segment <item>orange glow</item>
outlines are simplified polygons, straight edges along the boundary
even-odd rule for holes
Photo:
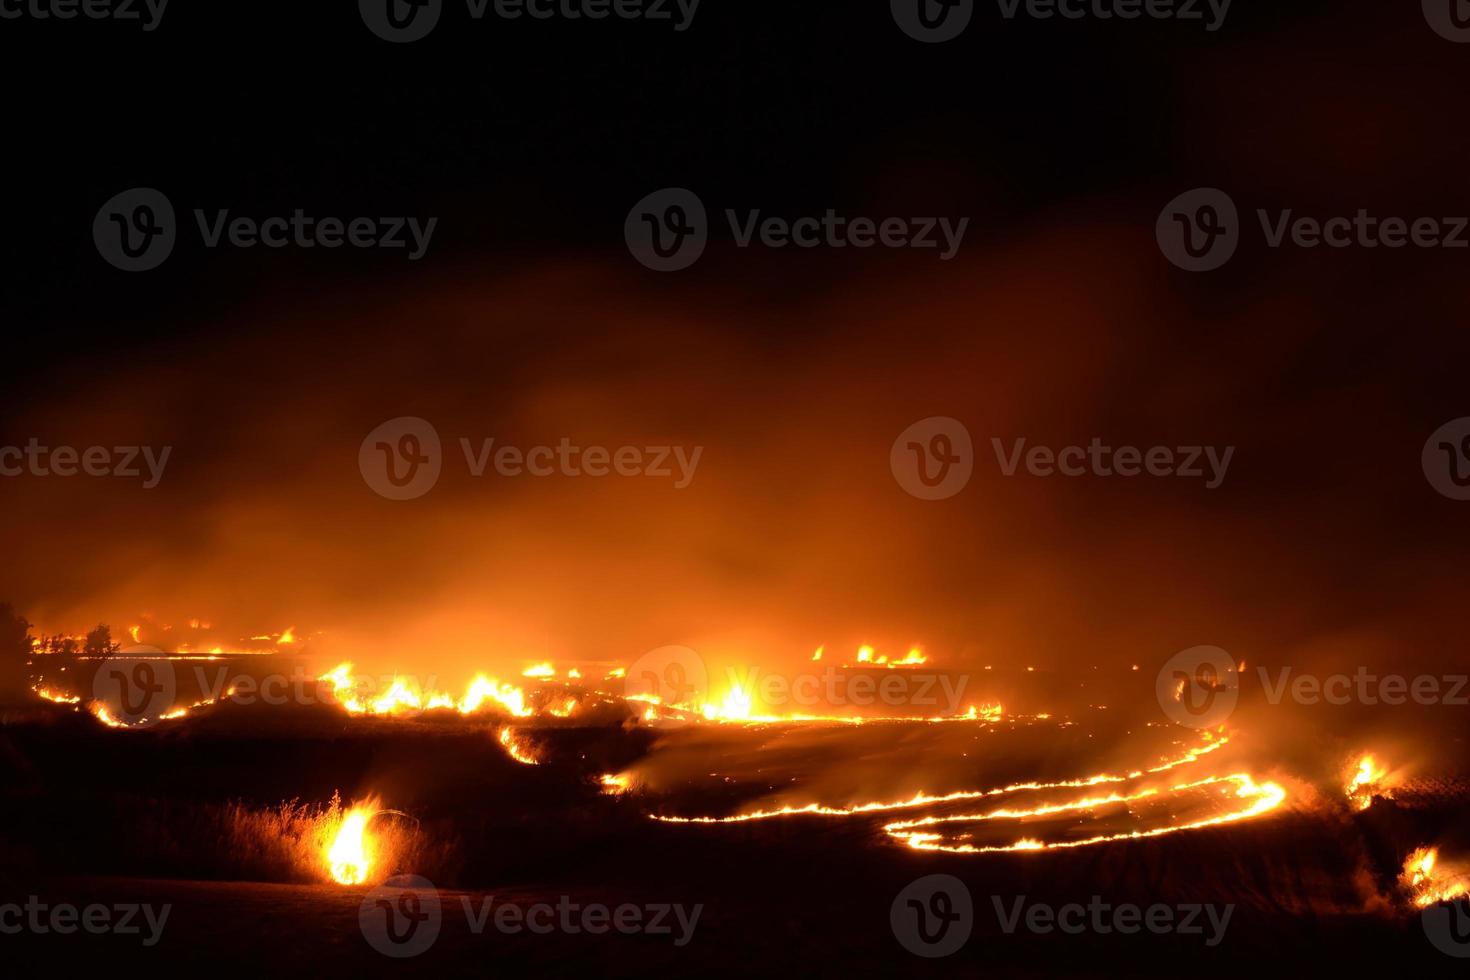
[[[344,817],[327,854],[327,863],[333,880],[344,885],[359,885],[367,880],[371,864],[370,847],[367,831],[368,822],[379,812],[378,801],[372,800],[352,807]]]
[[[680,817],[658,816],[652,818],[663,822],[707,824],[736,823],[801,815],[841,817],[884,811],[919,808],[934,805],[1010,794],[1023,791],[1088,788],[1099,785],[1123,783],[1149,775],[1155,775],[1192,763],[1220,749],[1230,741],[1228,737],[1222,736],[1187,752],[1181,757],[1146,770],[1139,770],[1124,774],[1102,774],[1071,780],[1052,782],[1024,782],[987,790],[968,790],[936,795],[920,792],[908,800],[863,803],[840,807],[815,803],[754,812],[727,817]]]
[[[1359,760],[1357,768],[1346,787],[1346,794],[1357,810],[1365,810],[1369,808],[1375,795],[1386,795],[1386,790],[1382,785],[1387,777],[1387,770],[1376,761],[1374,755],[1365,755]]]
[[[1406,860],[1399,881],[1415,905],[1422,908],[1441,902],[1452,901],[1470,894],[1470,875],[1463,873],[1448,872],[1442,867],[1437,848],[1421,847],[1412,852]]]
[[[1150,838],[1246,820],[1274,810],[1286,799],[1286,791],[1274,782],[1258,783],[1247,774],[1233,774],[1177,785],[1168,789],[1145,789],[1132,794],[1112,794],[1039,807],[1030,810],[1004,808],[983,814],[964,814],[895,822],[883,827],[888,834],[915,849],[956,853],[987,853],[1065,849],[1123,840]],[[1225,795],[1248,801],[1248,805],[1224,815],[1186,823],[1044,844],[1033,839],[1022,839],[1010,845],[978,847],[969,843],[947,842],[937,833],[912,832],[912,828],[957,823],[975,823],[995,819],[1024,819],[1070,812],[1091,811],[1105,806],[1128,803],[1152,797],[1206,788],[1219,787]]]
[[[539,765],[538,761],[523,741],[517,738],[516,733],[510,728],[506,727],[499,730],[498,740],[512,759],[524,765]]]

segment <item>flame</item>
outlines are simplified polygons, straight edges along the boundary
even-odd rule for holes
[[[632,781],[631,776],[627,774],[606,774],[599,779],[603,788],[603,792],[612,795],[620,795],[626,793],[631,789]]]
[[[359,885],[367,880],[371,864],[367,834],[367,824],[379,812],[378,801],[370,800],[353,807],[346,813],[327,854],[327,861],[333,880],[344,885]]]
[[[556,672],[554,666],[550,663],[541,663],[526,668],[522,673],[522,677],[537,679],[546,679],[554,677]]]
[[[1258,783],[1248,774],[1233,774],[1180,784],[1166,790],[1150,788],[1131,794],[1112,794],[1022,810],[1003,808],[986,814],[964,814],[894,822],[883,827],[888,834],[915,849],[966,854],[1066,849],[1124,840],[1149,838],[1227,824],[1259,816],[1278,807],[1286,798],[1286,791],[1274,782]],[[1182,824],[1047,843],[1025,838],[1009,845],[979,847],[966,843],[945,843],[939,834],[911,833],[911,828],[963,822],[972,823],[996,819],[1023,819],[1096,809],[1104,806],[1129,803],[1148,798],[1218,786],[1224,788],[1228,796],[1230,783],[1235,785],[1234,797],[1251,802],[1244,808],[1219,816]]]
[[[1359,760],[1357,768],[1346,787],[1346,794],[1357,810],[1365,810],[1369,808],[1375,795],[1385,795],[1383,784],[1388,774],[1387,769],[1377,763],[1374,755],[1365,755]]]
[[[294,626],[287,628],[279,637],[276,641],[278,645],[291,645],[297,642],[294,633]]]
[[[463,715],[471,715],[493,704],[516,718],[533,714],[523,689],[480,675],[474,678],[463,697],[457,701],[445,692],[429,692],[427,697],[411,679],[395,676],[384,695],[367,701],[357,693],[371,681],[353,675],[353,664],[344,663],[317,679],[331,685],[331,695],[338,704],[352,715],[387,715],[424,710],[453,710]],[[577,702],[573,699],[564,707],[562,716],[568,715]]]
[[[66,695],[54,691],[47,687],[42,686],[34,689],[35,693],[42,698],[55,703],[73,705],[79,704],[81,700],[80,697]]]
[[[1189,750],[1180,757],[1149,769],[1132,771],[1126,774],[1100,774],[1076,779],[1052,782],[1023,782],[986,790],[965,790],[937,796],[922,792],[907,800],[886,802],[871,802],[838,807],[814,803],[753,812],[727,817],[688,817],[654,816],[655,820],[663,822],[704,824],[737,823],[799,815],[842,817],[893,810],[909,809],[1029,791],[1088,788],[1100,785],[1124,783],[1150,775],[1160,774],[1194,762],[1224,747],[1231,740],[1226,735],[1215,739],[1207,739],[1203,745]]]
[[[508,755],[517,762],[527,765],[539,765],[538,761],[529,750],[524,742],[518,739],[515,732],[510,728],[501,728],[498,734],[498,740],[505,749]]]
[[[108,727],[117,728],[123,728],[127,725],[113,716],[103,702],[98,701],[94,701],[89,704],[89,709],[100,722]]]
[[[1415,905],[1422,908],[1442,902],[1452,901],[1470,894],[1470,876],[1455,873],[1445,874],[1440,865],[1438,849],[1431,847],[1421,847],[1410,853],[1406,860],[1399,880],[1402,887],[1406,889]]]
[[[913,648],[908,652],[904,658],[888,665],[892,668],[924,665],[928,660],[918,648]]]
[[[732,720],[743,721],[750,720],[752,716],[753,699],[737,681],[733,686],[720,705],[706,704],[703,709],[705,717],[711,720]]]

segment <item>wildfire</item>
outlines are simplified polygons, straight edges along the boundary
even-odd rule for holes
[[[1004,808],[983,814],[963,814],[890,823],[883,828],[891,836],[916,849],[957,853],[987,853],[1065,849],[1123,840],[1149,838],[1231,823],[1262,815],[1278,807],[1286,798],[1286,791],[1274,782],[1258,783],[1248,774],[1233,774],[1180,784],[1167,789],[1148,788],[1132,794],[1111,794],[1038,807],[1029,810]],[[997,819],[1022,819],[1051,816],[1071,812],[1086,812],[1113,805],[1121,805],[1167,794],[1175,794],[1214,787],[1220,788],[1226,797],[1233,796],[1249,804],[1242,808],[1223,815],[1181,824],[1047,843],[1025,838],[1009,845],[983,846],[944,840],[939,834],[915,832],[911,828],[960,823],[975,823]]]
[[[526,668],[522,673],[523,677],[534,679],[548,679],[554,677],[556,673],[554,666],[550,663],[541,663]]]
[[[1430,847],[1421,847],[1412,852],[1406,860],[1399,881],[1415,905],[1422,908],[1441,902],[1452,901],[1470,894],[1470,877],[1465,874],[1446,873],[1439,865],[1438,849]]]
[[[706,704],[703,710],[704,717],[711,720],[726,720],[743,721],[750,720],[752,715],[753,700],[740,684],[736,682],[720,705]]]
[[[611,795],[620,795],[626,793],[631,789],[632,781],[628,774],[608,774],[602,776],[600,780],[604,793]]]
[[[527,765],[538,765],[539,762],[524,742],[518,738],[516,734],[510,727],[499,729],[498,740],[505,749],[508,755],[517,762]]]
[[[75,705],[80,703],[80,697],[66,695],[52,690],[50,688],[42,686],[34,689],[35,693],[42,698],[49,701],[60,704]]]
[[[368,824],[379,811],[378,801],[374,799],[354,806],[343,817],[339,828],[328,851],[327,862],[333,880],[344,885],[360,885],[367,880],[371,864],[367,831]]]
[[[110,712],[105,704],[99,701],[94,701],[89,704],[89,709],[100,722],[108,727],[117,728],[123,728],[128,727],[125,723],[115,718]]]
[[[1378,764],[1373,755],[1365,755],[1359,761],[1357,768],[1346,787],[1346,794],[1357,810],[1365,810],[1369,808],[1375,795],[1385,795],[1382,785],[1388,774],[1386,768]]]
[[[345,663],[317,679],[331,685],[331,694],[339,705],[353,715],[391,715],[426,710],[452,710],[464,715],[471,715],[494,705],[514,717],[527,717],[533,714],[523,689],[479,675],[470,684],[464,696],[457,701],[444,692],[422,692],[414,680],[397,676],[393,677],[386,692],[381,696],[370,698],[360,693],[372,687],[371,680],[354,676],[352,663]],[[564,704],[561,709],[569,714],[571,709]],[[569,703],[575,707],[575,699]]]
[[[1039,791],[1065,789],[1084,789],[1106,784],[1118,784],[1161,773],[1192,763],[1224,747],[1231,740],[1226,736],[1208,739],[1204,745],[1191,749],[1180,757],[1149,769],[1132,771],[1126,774],[1101,774],[1065,781],[1015,783],[1002,787],[983,790],[964,790],[941,795],[932,795],[921,792],[906,801],[870,802],[839,807],[813,803],[800,806],[789,806],[726,817],[690,817],[656,816],[652,818],[661,822],[706,824],[737,823],[802,815],[844,817],[877,812],[917,808],[1011,794],[1024,791]]]

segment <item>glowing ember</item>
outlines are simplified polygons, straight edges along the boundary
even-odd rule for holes
[[[351,663],[345,663],[317,679],[331,685],[331,697],[352,715],[392,715],[430,710],[452,710],[464,715],[471,715],[493,706],[515,717],[527,717],[533,714],[524,691],[520,688],[479,675],[471,682],[463,698],[457,701],[444,692],[423,693],[414,681],[400,677],[392,678],[387,691],[380,696],[370,697],[366,692],[372,688],[372,680],[355,676]],[[563,716],[571,710],[563,704]]]
[[[378,812],[378,805],[376,799],[353,807],[345,814],[327,855],[327,861],[333,880],[344,885],[359,885],[367,880],[371,863],[367,833],[367,825]]]
[[[527,765],[538,765],[539,763],[524,741],[520,740],[512,729],[507,727],[499,730],[498,740],[511,758],[520,763]]]
[[[703,710],[704,715],[707,719],[734,720],[742,721],[751,719],[753,701],[740,684],[735,683],[720,705],[706,704]]]
[[[1387,776],[1387,770],[1376,762],[1373,755],[1365,755],[1360,760],[1357,768],[1346,787],[1346,795],[1358,810],[1365,810],[1369,808],[1375,795],[1386,795],[1382,785]]]
[[[964,814],[889,823],[884,830],[914,849],[962,853],[988,853],[1064,849],[1124,840],[1149,838],[1231,823],[1262,815],[1278,807],[1286,798],[1285,790],[1275,783],[1258,784],[1247,774],[1235,774],[1182,784],[1164,790],[1145,789],[1133,794],[1112,794],[1039,807],[1029,810],[1004,808],[984,814]],[[1202,789],[1215,786],[1229,796],[1248,802],[1243,808],[1215,817],[1161,827],[1048,843],[1026,838],[1005,846],[980,846],[952,841],[946,842],[936,833],[911,833],[911,828],[960,823],[974,823],[996,819],[1021,819],[1049,816],[1068,812],[1091,811],[1111,805],[1124,804],[1153,797]]]
[[[108,727],[119,728],[127,727],[125,723],[115,718],[110,712],[105,704],[99,701],[94,701],[89,704],[89,709],[100,722]]]
[[[608,774],[602,776],[600,780],[604,793],[611,795],[618,795],[626,793],[630,790],[632,783],[631,777],[627,774]]]
[[[1470,894],[1470,875],[1448,871],[1441,865],[1437,848],[1421,847],[1412,852],[1406,860],[1399,881],[1415,905],[1422,908],[1441,902],[1452,901]]]
[[[1231,739],[1223,736],[1217,739],[1211,737],[1203,746],[1190,750],[1180,757],[1149,769],[1133,771],[1127,774],[1101,774],[1077,779],[1052,782],[1024,782],[987,790],[968,790],[936,795],[920,792],[910,799],[901,801],[861,803],[843,807],[829,806],[816,803],[759,811],[727,817],[684,817],[654,816],[656,820],[673,823],[737,823],[801,815],[840,817],[894,810],[910,809],[1029,791],[1088,788],[1105,784],[1119,784],[1150,775],[1160,774],[1194,762],[1224,747]]]

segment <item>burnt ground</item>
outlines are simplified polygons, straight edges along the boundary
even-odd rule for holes
[[[1326,806],[1291,809],[1254,823],[1060,852],[975,857],[916,853],[887,842],[881,820],[808,817],[732,826],[668,826],[645,818],[661,801],[645,794],[610,798],[597,787],[596,774],[619,770],[645,754],[654,734],[624,727],[572,727],[535,733],[547,764],[523,767],[505,758],[488,727],[348,722],[333,713],[291,717],[288,725],[254,714],[245,730],[226,715],[146,732],[102,730],[84,716],[60,710],[46,720],[0,727],[0,765],[5,770],[1,902],[172,905],[161,940],[149,949],[138,935],[0,934],[0,951],[16,966],[37,962],[88,970],[134,965],[166,975],[201,969],[229,974],[486,976],[578,971],[607,976],[894,975],[951,976],[1220,976],[1352,969],[1439,977],[1461,966],[1429,943],[1417,914],[1391,904],[1393,878],[1413,846],[1463,837],[1470,801],[1461,782],[1443,780],[1356,814]],[[435,944],[420,956],[399,962],[380,955],[366,941],[358,916],[367,889],[291,880],[248,880],[262,873],[209,837],[197,813],[228,801],[269,808],[288,798],[323,801],[338,789],[348,798],[371,789],[414,814],[426,834],[447,845],[432,867],[411,867],[441,888],[442,926]],[[499,904],[576,903],[703,906],[691,942],[677,947],[672,936],[472,931],[461,899],[477,910],[489,895]],[[1219,944],[1204,935],[1006,932],[993,903],[1010,906],[1023,895],[1027,903],[1200,904],[1235,907]],[[893,900],[914,879],[939,872],[961,878],[975,902],[974,934],[960,951],[943,959],[919,959],[900,946],[888,921]],[[727,789],[680,801],[694,813],[730,803]]]

